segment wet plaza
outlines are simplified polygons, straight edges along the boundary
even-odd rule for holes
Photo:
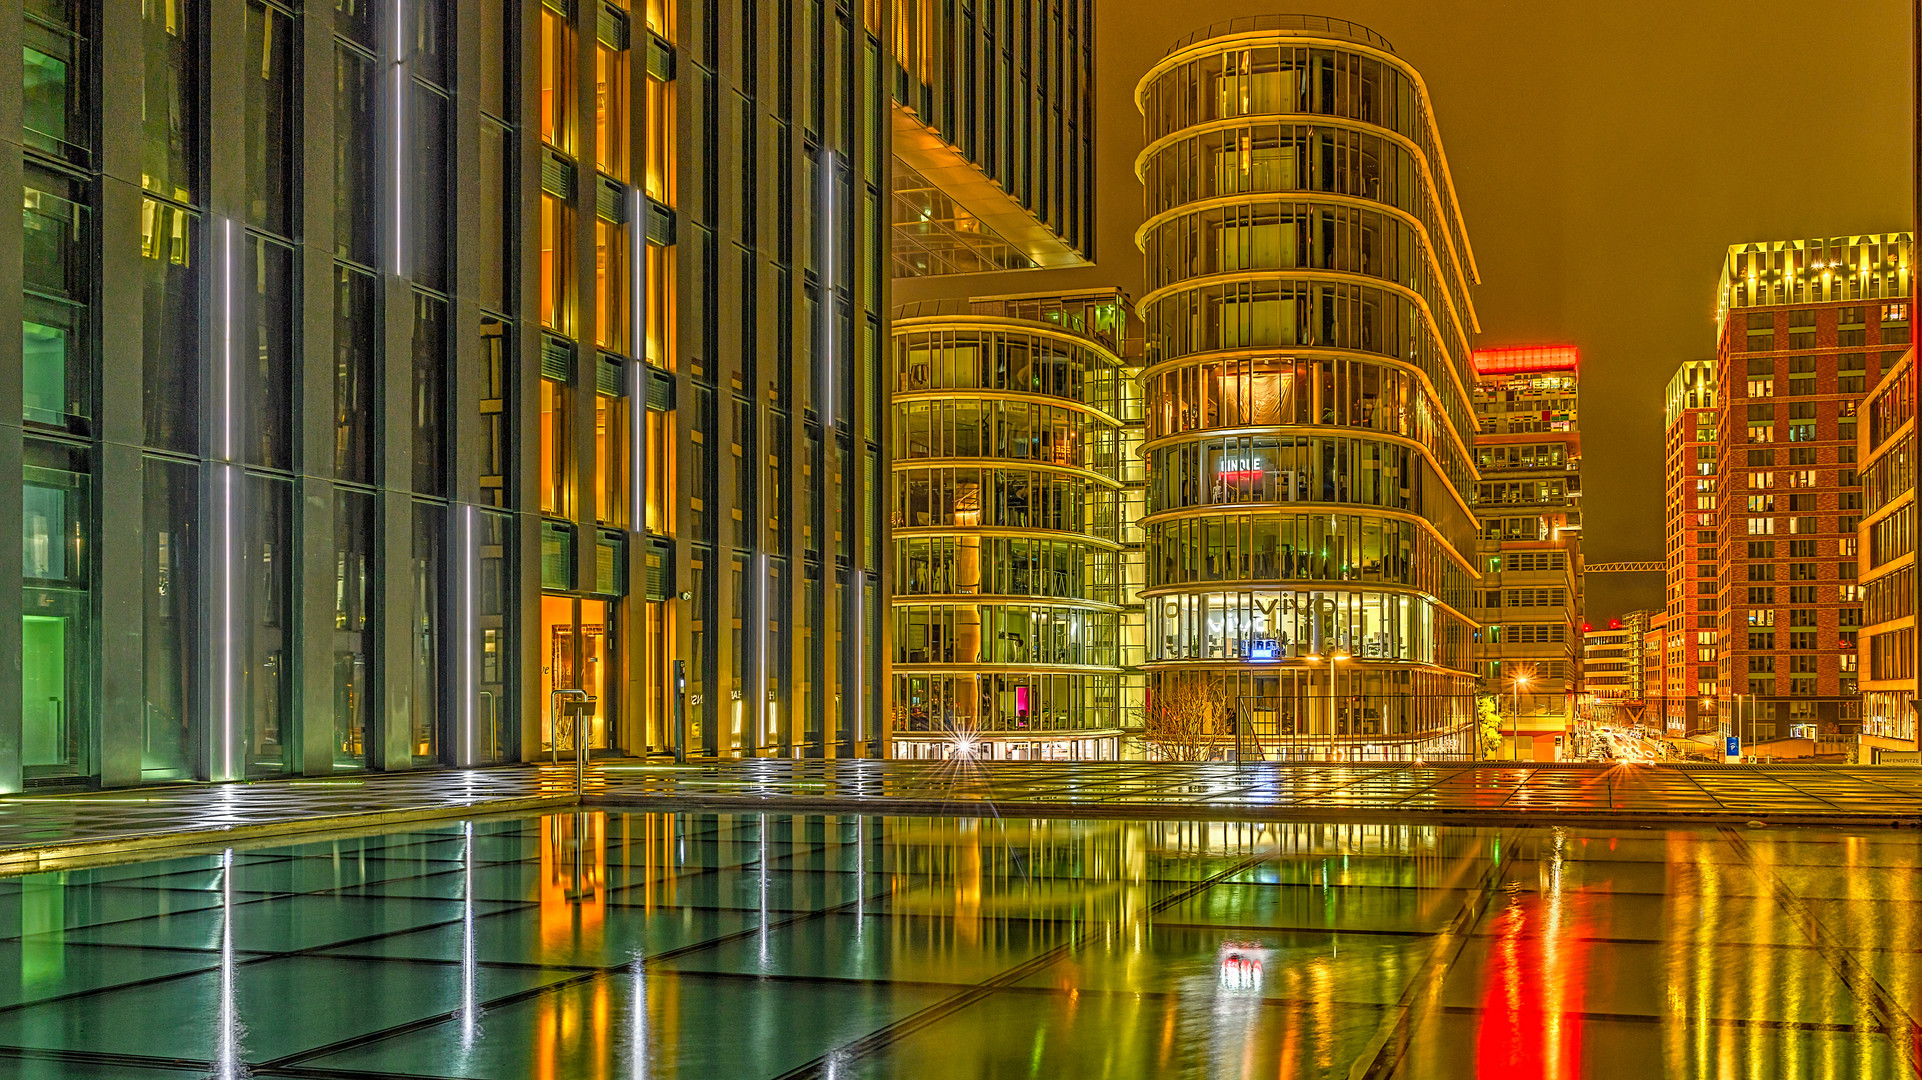
[[[1922,929],[1922,855],[1914,831],[1216,822],[585,811],[433,823],[393,831],[63,869],[0,880],[0,1075],[95,1080],[176,1077],[1395,1077],[1873,1077],[1914,1075]]]

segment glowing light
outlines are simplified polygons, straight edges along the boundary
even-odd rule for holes
[[[1571,345],[1532,345],[1475,350],[1471,358],[1472,368],[1477,375],[1489,375],[1578,370],[1579,349]]]
[[[395,17],[393,25],[392,53],[394,64],[393,108],[394,124],[393,157],[394,161],[393,230],[394,247],[392,272],[397,276],[402,274],[403,197],[404,189],[403,177],[405,157],[404,143],[405,95],[404,39],[403,18],[404,0],[394,0],[393,9]]]
[[[756,726],[760,732],[759,741],[765,745],[772,741],[772,715],[769,710],[767,628],[769,621],[768,596],[768,554],[764,550],[758,554],[758,597],[756,609],[757,637],[757,682],[755,711],[760,720]]]
[[[239,1080],[247,1075],[243,1060],[242,1042],[244,1031],[238,1012],[233,931],[233,885],[234,849],[228,848],[222,853],[221,898],[222,919],[219,961],[219,992],[216,1058],[217,1076],[222,1080]]]
[[[464,1051],[471,1051],[478,1034],[479,1011],[477,985],[477,960],[474,891],[474,875],[475,863],[473,822],[463,822],[463,880],[461,1004],[461,1043]]]
[[[221,470],[222,507],[221,511],[223,640],[222,645],[222,744],[220,748],[221,774],[226,779],[236,778],[237,710],[235,641],[237,636],[235,595],[239,554],[236,548],[236,471],[232,461],[235,423],[233,403],[235,318],[234,309],[235,251],[234,221],[226,219],[223,231],[223,274],[221,457],[226,463]]]
[[[465,746],[461,748],[460,764],[473,764],[477,759],[478,736],[477,723],[475,663],[478,650],[478,617],[475,605],[475,588],[478,539],[475,508],[471,505],[464,507],[465,540],[463,544],[463,604],[465,615],[463,622],[467,639],[462,658],[464,677],[462,681]]]

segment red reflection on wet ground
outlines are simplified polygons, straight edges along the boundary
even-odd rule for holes
[[[1565,897],[1555,888],[1547,894],[1516,894],[1494,922],[1497,939],[1490,947],[1477,1041],[1477,1076],[1483,1080],[1573,1080],[1582,1074],[1582,1014],[1587,968],[1586,928],[1574,913],[1576,893]]]

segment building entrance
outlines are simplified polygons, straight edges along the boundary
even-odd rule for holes
[[[563,724],[558,745],[550,703],[555,690],[578,689],[595,698],[595,709],[586,726],[585,737],[589,751],[614,750],[618,712],[619,660],[616,605],[606,601],[545,594],[542,599],[543,646],[540,709],[541,751],[545,754],[558,748],[564,756],[573,749],[572,735]]]

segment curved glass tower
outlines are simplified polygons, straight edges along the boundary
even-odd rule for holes
[[[892,757],[1054,760],[1114,759],[1118,753],[1121,675],[1117,641],[1122,608],[1119,512],[1123,297],[1112,291],[928,303],[901,309],[893,322],[893,533],[894,545]]]
[[[1135,166],[1146,189],[1146,220],[1136,238],[1146,257],[1147,290],[1138,307],[1147,327],[1148,661],[1152,699],[1214,702],[1208,729],[1247,756],[1373,760],[1467,754],[1474,695],[1468,610],[1474,546],[1472,416],[1466,373],[1477,324],[1468,292],[1477,275],[1421,76],[1378,35],[1352,23],[1310,16],[1273,16],[1216,25],[1182,41],[1140,80],[1135,98],[1146,119],[1146,146]]]

